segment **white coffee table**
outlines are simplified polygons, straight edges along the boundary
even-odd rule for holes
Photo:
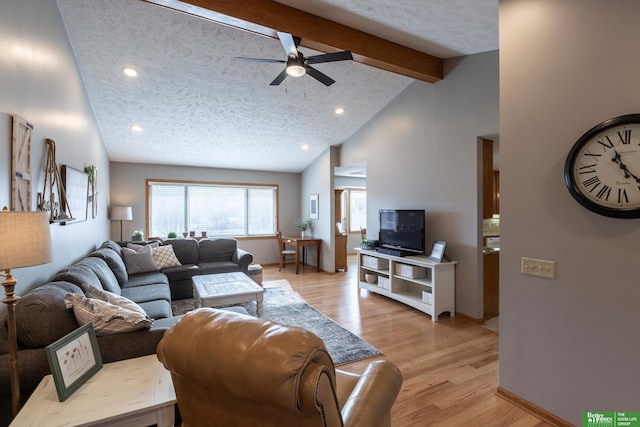
[[[263,307],[263,299],[264,289],[258,285],[249,277],[241,272],[233,272],[231,273],[223,273],[193,276],[192,279],[194,289],[194,293],[199,307],[217,307],[255,301],[257,306],[256,312],[258,317],[262,317]]]
[[[156,425],[160,427],[169,427],[174,425],[176,396],[170,374],[158,360],[156,354],[107,364],[84,384],[64,402],[59,402],[52,374],[45,376],[27,401],[9,427],[44,426],[50,427],[75,426],[141,426]]]

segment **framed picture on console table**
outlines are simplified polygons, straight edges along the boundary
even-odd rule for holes
[[[45,348],[47,357],[55,384],[60,403],[64,401],[70,396],[83,384],[97,372],[101,369],[103,365],[92,323],[88,323],[56,341]]]
[[[435,241],[433,245],[432,251],[428,258],[432,260],[432,261],[441,262],[444,256],[444,254],[446,246],[446,242],[442,241]]]

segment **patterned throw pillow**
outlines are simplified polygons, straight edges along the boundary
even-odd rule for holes
[[[73,293],[65,295],[65,303],[67,308],[72,308],[77,321],[81,325],[91,322],[97,335],[108,335],[134,331],[144,329],[149,329],[153,322],[138,305],[139,311],[130,309],[99,299],[93,298],[89,298],[83,295]]]
[[[91,298],[98,299],[123,308],[128,310],[133,311],[145,316],[147,315],[143,308],[133,301],[121,295],[118,295],[102,289],[97,288],[90,284],[85,283],[80,286],[84,292],[86,297]]]
[[[166,268],[181,266],[182,265],[176,256],[172,245],[167,245],[165,246],[161,246],[153,249],[153,259],[158,269],[162,270]]]

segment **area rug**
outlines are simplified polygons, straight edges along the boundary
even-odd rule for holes
[[[265,290],[263,305],[263,318],[287,325],[303,327],[313,332],[322,339],[336,366],[380,355],[380,351],[354,334],[344,328],[306,303],[289,290],[271,286],[265,283]],[[195,300],[181,300],[172,302],[173,315],[183,314],[195,307]],[[256,303],[241,304],[252,315],[256,316]]]

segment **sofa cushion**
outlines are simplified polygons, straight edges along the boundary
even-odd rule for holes
[[[164,284],[153,284],[151,285],[139,286],[122,289],[122,295],[127,298],[137,303],[159,300],[171,301],[170,287]]]
[[[144,310],[147,314],[147,315],[153,319],[161,319],[171,317],[172,315],[171,305],[169,301],[165,300],[154,300],[156,301],[140,302],[139,304]]]
[[[108,248],[112,249],[121,256],[122,256],[122,246],[120,245],[116,242],[112,240],[108,240],[104,242],[103,242],[101,246],[101,248]]]
[[[205,262],[232,261],[231,260],[237,249],[237,242],[235,239],[223,238],[218,238],[216,239],[202,239],[199,243],[199,259],[200,263]]]
[[[167,245],[151,249],[152,251],[153,259],[158,269],[162,270],[166,268],[181,266],[180,262],[176,256],[172,245]]]
[[[85,283],[89,283],[96,287],[102,287],[101,281],[94,271],[87,266],[77,265],[74,265],[62,270],[53,277],[52,282],[56,282],[60,281],[73,283],[75,285],[80,287]]]
[[[168,277],[170,283],[171,282],[183,280],[189,280],[195,275],[202,274],[198,265],[183,265],[176,267],[166,268],[161,271]]]
[[[158,269],[153,259],[151,246],[145,245],[138,250],[127,248],[123,248],[123,253],[126,270],[129,275],[148,272],[157,271]]]
[[[65,301],[68,308],[72,308],[77,321],[81,325],[92,322],[96,335],[108,335],[150,328],[153,322],[147,315],[141,307],[121,297],[118,299],[111,299],[114,303],[95,298],[89,298],[83,295],[74,293],[65,295]]]
[[[88,255],[103,259],[107,264],[114,274],[119,284],[121,285],[127,282],[128,276],[124,262],[121,255],[113,249],[107,248],[100,248]]]
[[[189,238],[186,239],[166,239],[164,242],[165,245],[172,245],[176,256],[182,265],[189,264],[199,264],[199,245],[197,240]]]
[[[75,293],[82,294],[81,288],[71,283],[65,282],[50,282],[33,290],[20,298],[16,304],[16,327],[18,342],[28,348],[42,348],[52,343],[78,328],[79,326],[72,311],[66,308],[64,298],[68,293]]]
[[[202,274],[211,274],[220,273],[235,272],[240,271],[239,265],[230,261],[225,261],[221,262],[203,262],[198,265]]]
[[[103,289],[116,294],[120,294],[120,286],[114,274],[107,264],[105,260],[95,257],[87,257],[82,259],[75,264],[77,266],[85,266],[91,269],[96,274],[99,279]],[[87,282],[90,283],[95,286],[95,283]]]
[[[169,281],[166,275],[158,271],[153,271],[155,272],[141,273],[129,276],[129,281],[124,285],[122,289],[130,288],[149,285],[162,284],[167,286],[169,285]]]

